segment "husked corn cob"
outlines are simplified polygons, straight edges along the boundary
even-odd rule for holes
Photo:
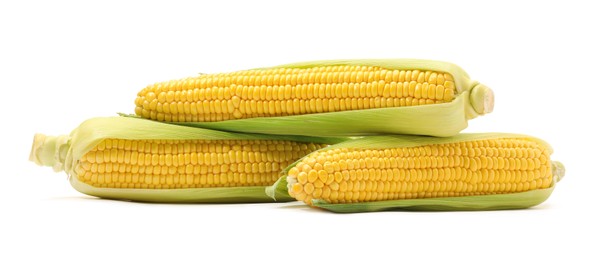
[[[337,134],[398,133],[438,135],[452,135],[466,126],[466,120],[493,111],[493,95],[491,90],[477,82],[471,82],[463,71],[455,65],[441,62],[412,60],[351,60],[314,62],[285,65],[275,67],[206,75],[153,84],[140,91],[135,101],[135,114],[141,117],[159,121],[185,123],[208,128],[277,134],[303,134],[313,130],[314,134],[329,135]],[[333,119],[341,116],[356,119],[358,124],[342,128],[332,124]],[[422,105],[445,105],[437,108],[414,109]],[[438,117],[445,121],[432,121],[432,117]],[[304,124],[309,119],[314,121],[313,125]],[[448,127],[440,127],[439,122],[445,122]],[[337,114],[345,111],[349,114]]]
[[[394,70],[373,66],[344,66],[321,66],[303,69],[277,68],[248,70],[230,73],[221,73],[154,84],[141,91],[136,100],[136,113],[142,117],[160,121],[182,122],[187,121],[203,122],[229,120],[256,117],[282,116],[375,108],[413,106],[449,102],[454,99],[456,91],[453,77],[448,73],[438,73],[428,70]]]
[[[270,185],[278,179],[282,169],[307,154],[326,145],[311,141],[329,141],[325,139],[313,139],[235,134],[166,124],[140,119],[122,118],[98,118],[89,120],[84,123],[69,136],[54,137],[37,134],[31,154],[31,160],[41,165],[53,166],[56,171],[65,170],[70,176],[74,187],[85,193],[102,197],[151,201],[199,201],[199,197],[185,197],[202,188],[212,188],[234,188],[248,198],[242,187],[258,187]],[[179,197],[158,198],[157,190],[162,190],[162,194],[175,194],[169,190],[175,190]],[[256,196],[263,198],[263,188],[258,188]],[[140,191],[133,195],[126,195],[119,192],[133,194],[133,190]],[[150,192],[152,195],[142,197],[141,194]]]
[[[96,187],[159,189],[250,186],[265,186],[270,185],[278,179],[281,170],[298,159],[323,146],[318,144],[276,140],[140,140],[106,139],[82,156],[74,171],[80,181]]]
[[[373,137],[345,142],[340,145],[317,151],[305,157],[288,170],[287,185],[288,193],[293,197],[310,205],[321,204],[355,203],[453,197],[522,193],[550,188],[564,173],[560,163],[550,161],[551,148],[541,140],[525,136],[508,134],[462,134],[451,138],[434,138],[411,136]]]

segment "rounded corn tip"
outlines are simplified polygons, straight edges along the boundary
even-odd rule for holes
[[[477,83],[472,89],[470,93],[470,101],[472,106],[477,113],[481,115],[487,114],[492,112],[494,108],[494,93],[490,88],[483,84]]]
[[[44,165],[40,159],[38,154],[40,153],[41,148],[45,142],[46,136],[46,135],[38,133],[35,134],[29,157],[29,160],[37,164],[37,165],[44,166]]]
[[[560,162],[556,161],[552,161],[551,164],[552,171],[553,175],[556,179],[556,182],[560,181],[565,175],[565,169],[564,165]]]

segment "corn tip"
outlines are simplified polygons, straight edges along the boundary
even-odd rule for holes
[[[48,166],[53,167],[54,171],[58,172],[63,170],[63,164],[65,159],[65,155],[63,154],[62,145],[67,144],[68,140],[69,140],[68,136],[47,136],[43,134],[37,133],[34,137],[33,143],[29,157],[29,160],[35,163],[40,166]]]
[[[31,161],[37,164],[38,165],[42,166],[44,165],[41,161],[38,156],[40,149],[43,145],[45,143],[46,135],[40,133],[36,133],[34,136],[33,142],[29,157],[29,161]]]
[[[563,164],[561,162],[557,161],[552,161],[551,164],[552,172],[556,182],[560,181],[565,175],[565,168]]]
[[[470,102],[473,108],[478,114],[482,115],[487,114],[492,112],[494,108],[494,93],[490,88],[483,84],[476,82],[475,85],[470,92]]]

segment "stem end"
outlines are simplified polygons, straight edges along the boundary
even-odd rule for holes
[[[492,112],[494,108],[494,93],[490,88],[485,85],[481,84],[477,82],[475,86],[472,89],[470,93],[470,101],[472,106],[477,113],[481,115],[487,114]]]
[[[38,133],[35,134],[31,150],[29,157],[29,160],[41,166],[48,166],[53,167],[54,171],[58,172],[63,170],[63,163],[65,159],[63,154],[62,145],[67,144],[69,138],[66,136],[47,136],[43,134]]]

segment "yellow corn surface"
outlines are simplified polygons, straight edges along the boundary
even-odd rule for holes
[[[452,101],[457,93],[453,76],[448,73],[416,69],[396,70],[373,66],[330,65],[307,68],[276,68],[248,70],[229,73],[220,73],[158,83],[149,86],[140,91],[135,101],[135,113],[139,116],[159,121],[178,122],[208,122],[260,117],[271,117],[392,107],[414,106],[443,103]]]
[[[289,170],[287,179],[289,195],[310,205],[312,199],[321,199],[329,203],[347,203],[405,199],[485,195],[520,192],[551,187],[553,180],[550,157],[551,150],[539,143],[526,138],[498,138],[494,139],[469,141],[454,143],[383,149],[365,149],[343,148],[316,152],[306,157]]]
[[[162,189],[187,188],[218,187],[255,186],[265,186],[274,183],[278,178],[282,169],[307,154],[324,146],[318,144],[271,140],[139,140],[105,139],[90,151],[82,156],[74,171],[78,179],[82,182],[96,187],[121,188]]]

